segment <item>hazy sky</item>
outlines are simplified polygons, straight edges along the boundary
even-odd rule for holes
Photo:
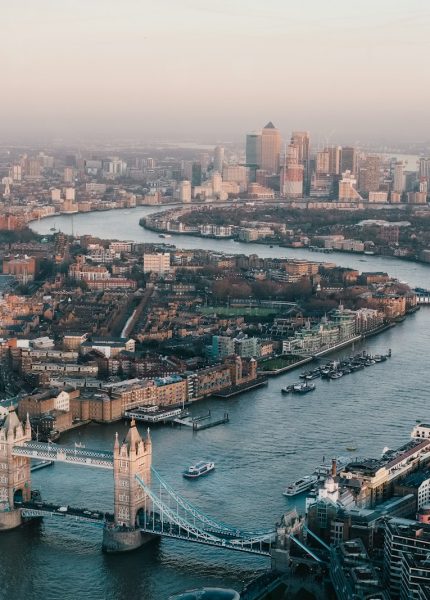
[[[285,135],[292,129],[310,129],[315,137],[329,137],[334,141],[350,135],[352,140],[386,137],[395,140],[430,139],[430,93],[429,70],[430,48],[430,0],[259,0],[21,0],[1,1],[0,61],[1,69],[0,133],[76,135],[109,134],[204,139],[238,139],[248,130],[257,129],[271,119]]]

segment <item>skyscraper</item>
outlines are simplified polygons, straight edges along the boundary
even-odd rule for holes
[[[418,175],[419,179],[425,178],[430,184],[430,158],[421,157],[419,160],[418,165]]]
[[[251,167],[260,168],[261,164],[261,140],[262,138],[261,133],[257,133],[253,132],[246,135],[246,164]]]
[[[341,149],[340,146],[336,146],[328,146],[325,150],[328,154],[328,159],[329,163],[328,168],[328,172],[333,175],[338,175],[340,172],[340,153]]]
[[[191,201],[191,195],[192,191],[191,186],[191,182],[187,180],[185,180],[180,182],[179,187],[179,200],[184,203],[190,203]]]
[[[214,164],[213,162],[214,171],[219,171],[217,172],[222,173],[223,166],[224,162],[224,147],[220,146],[216,146],[214,152]]]
[[[304,168],[303,164],[299,164],[300,148],[293,143],[291,143],[286,150],[286,157],[285,164],[281,169],[281,173],[280,190],[282,195],[289,197],[303,197],[303,180]]]
[[[325,150],[317,152],[316,157],[316,168],[315,166],[316,173],[321,174],[328,174],[329,172],[329,154],[327,150]]]
[[[299,164],[303,165],[304,169],[303,168],[304,189],[305,193],[309,193],[310,181],[310,137],[309,132],[305,131],[293,131],[291,141],[292,144],[297,147],[298,151],[298,160]]]
[[[381,172],[381,160],[379,156],[375,155],[368,155],[361,165],[359,171],[359,190],[362,192],[378,191],[380,186]]]
[[[309,161],[310,147],[310,139],[309,132],[305,131],[292,131],[291,144],[298,148],[298,160],[299,164],[305,165]]]
[[[192,167],[192,185],[193,187],[198,186],[200,186],[202,182],[202,167],[200,162],[193,162]]]
[[[354,176],[357,172],[357,155],[356,151],[354,147],[345,147],[347,146],[341,148],[341,162],[340,173],[342,174],[346,171],[350,171]]]
[[[279,130],[276,129],[272,122],[270,122],[262,129],[261,140],[261,168],[272,174],[275,174],[279,172],[280,160],[281,136]]]
[[[405,181],[403,163],[399,161],[394,164],[393,171],[393,186],[392,188],[394,192],[403,193],[405,186]]]

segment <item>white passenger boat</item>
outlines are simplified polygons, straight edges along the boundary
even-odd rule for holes
[[[182,473],[185,478],[194,479],[198,478],[207,474],[215,469],[215,463],[209,462],[200,461],[194,465],[190,466],[187,470]]]
[[[299,494],[309,489],[316,483],[318,479],[314,474],[310,476],[305,476],[302,478],[291,484],[284,490],[283,494],[286,496],[294,496]]]

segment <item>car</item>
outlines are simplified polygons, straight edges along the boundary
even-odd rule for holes
[[[85,510],[84,509],[83,514],[87,516],[91,516],[92,515],[91,511]]]
[[[67,506],[60,506],[57,510],[57,512],[64,513],[66,513],[68,511],[69,507]]]

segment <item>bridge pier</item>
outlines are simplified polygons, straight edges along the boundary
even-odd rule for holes
[[[30,458],[13,456],[14,445],[21,445],[31,440],[31,428],[28,416],[25,424],[21,423],[12,406],[0,430],[0,531],[11,530],[22,524],[21,511],[17,507],[21,502],[30,500],[31,492]]]
[[[298,514],[296,509],[291,509],[282,516],[281,522],[277,527],[276,546],[271,549],[271,568],[282,573],[289,573],[291,570],[290,551],[292,535],[300,535],[303,527],[303,519]]]
[[[156,536],[142,533],[139,528],[133,529],[127,529],[113,526],[115,527],[106,527],[103,531],[103,536],[102,551],[108,553],[116,553],[127,552],[135,550],[154,539]]]
[[[15,509],[13,510],[0,512],[0,532],[10,530],[18,527],[22,524],[22,520],[21,513],[20,509]]]

